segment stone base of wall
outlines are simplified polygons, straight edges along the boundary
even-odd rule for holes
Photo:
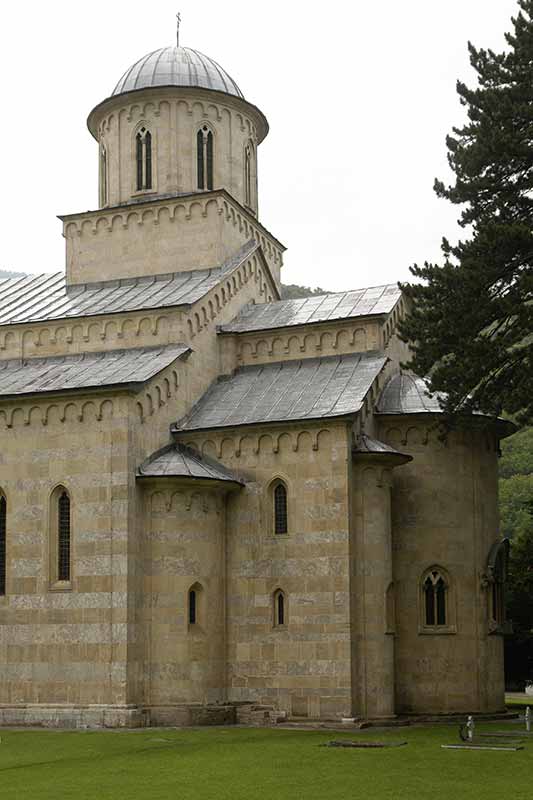
[[[84,706],[74,705],[22,704],[20,705],[0,705],[0,726],[57,728],[74,729],[101,728],[136,728],[145,727],[147,723],[147,714],[137,706],[129,705],[120,706],[104,705],[94,705]]]
[[[131,705],[124,706],[96,705],[83,706],[75,705],[28,704],[12,705],[0,705],[0,727],[32,727],[72,729],[109,728],[172,727],[230,725],[269,726],[285,721],[286,715],[270,706],[266,706],[250,703],[203,705],[197,704],[183,705],[148,706],[142,707]]]
[[[175,727],[225,725],[232,725],[236,723],[236,708],[232,705],[199,705],[153,706],[142,707],[147,717],[147,724],[154,727],[160,727],[171,726]]]
[[[286,721],[287,717],[286,712],[277,710],[271,706],[267,706],[259,704],[240,703],[236,709],[236,720],[238,724],[246,725],[256,727],[270,726]]]

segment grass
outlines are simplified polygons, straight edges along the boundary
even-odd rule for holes
[[[533,741],[521,752],[445,751],[439,745],[458,741],[458,725],[357,732],[359,733],[234,728],[172,729],[114,732],[1,731],[0,758],[0,797],[4,800],[71,800],[118,800],[138,798],[153,800],[320,800],[347,800],[352,797],[367,800],[499,800],[511,797],[515,800],[530,800],[533,795],[531,779],[533,764]],[[366,750],[318,747],[329,740],[358,737],[364,740],[408,740],[408,747]],[[515,723],[489,723],[477,726],[477,730],[518,729]]]
[[[528,707],[528,706],[533,707],[533,696],[530,701],[510,698],[506,698],[506,706],[509,711],[515,712]]]

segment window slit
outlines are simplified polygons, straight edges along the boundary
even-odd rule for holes
[[[189,595],[189,624],[192,625],[196,624],[197,620],[197,595],[195,590],[190,590]]]
[[[207,159],[207,189],[212,191],[213,187],[213,135],[210,130],[207,135],[206,151]]]
[[[198,184],[198,189],[204,189],[204,162],[203,143],[204,141],[203,132],[200,130],[197,135],[197,162]]]
[[[145,189],[152,189],[152,140],[151,133],[148,131],[145,136]]]
[[[287,492],[285,486],[280,483],[275,487],[274,494],[274,506],[275,528],[275,534],[286,534],[288,530],[287,511]]]
[[[70,522],[70,498],[66,492],[62,492],[58,501],[58,581],[70,581],[70,576],[71,525]]]

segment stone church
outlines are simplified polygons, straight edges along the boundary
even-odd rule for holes
[[[267,119],[216,61],[188,47],[166,47],[146,55],[126,71],[109,97],[90,112],[87,125],[98,146],[99,202],[97,210],[62,215],[66,271],[0,280],[0,724],[107,725],[179,724],[200,719],[203,712],[255,702],[300,719],[387,718],[403,713],[492,712],[503,709],[503,603],[507,549],[498,532],[497,471],[499,440],[509,432],[504,423],[472,417],[466,426],[443,438],[440,406],[420,379],[400,369],[408,351],[395,332],[407,306],[396,284],[293,300],[279,299],[284,246],[260,221],[258,206],[258,149],[268,133]]]

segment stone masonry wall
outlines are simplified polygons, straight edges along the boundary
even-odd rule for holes
[[[489,550],[498,539],[497,441],[489,431],[459,431],[451,433],[446,442],[440,441],[435,418],[426,417],[380,418],[380,439],[413,456],[413,462],[394,471],[392,502],[394,592],[395,596],[396,692],[397,712],[437,712],[498,711],[504,708],[503,661],[502,637],[489,632],[489,594],[484,585]],[[448,626],[440,631],[430,630],[424,624],[421,584],[422,574],[432,566],[440,567],[449,578],[448,607]]]
[[[236,436],[231,432],[179,437],[204,452],[219,457],[226,466],[239,472],[248,481],[246,487],[228,499],[227,534],[227,668],[228,700],[262,703],[293,715],[329,718],[349,715],[352,706],[349,587],[349,539],[347,469],[349,438],[345,424],[328,421],[327,425],[292,426],[255,428]],[[288,535],[274,535],[272,481],[283,479],[288,489]],[[278,589],[285,593],[287,621],[282,627],[274,625],[274,594]]]

